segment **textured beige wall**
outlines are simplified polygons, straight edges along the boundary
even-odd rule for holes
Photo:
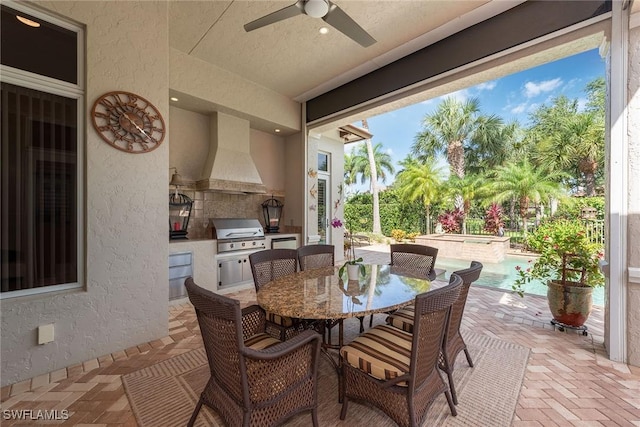
[[[287,216],[286,225],[292,227],[296,227],[295,232],[302,232],[304,221],[305,198],[304,198],[306,173],[304,159],[304,136],[300,133],[286,137],[285,144],[285,191],[287,195],[287,205],[285,215]],[[300,244],[305,244],[305,236],[302,236]]]
[[[265,88],[222,69],[181,52],[175,49],[170,50],[170,89],[225,107],[225,113],[232,114],[240,112],[249,116],[270,122],[295,130],[300,129],[300,104],[282,95]]]
[[[207,115],[202,114],[171,106],[169,119],[170,125],[169,166],[177,168],[182,178],[192,181],[196,181],[204,177],[201,176],[206,162],[210,144],[209,129],[209,119]]]
[[[262,180],[268,194],[282,195],[285,191],[285,171],[286,167],[285,158],[285,147],[284,138],[261,131],[251,129],[250,134],[250,151]]]
[[[628,109],[629,163],[628,177],[629,187],[628,199],[629,203],[628,233],[627,237],[628,247],[628,267],[640,267],[640,26],[630,30],[628,60],[630,66],[628,72],[628,94],[629,98]],[[627,309],[628,316],[627,327],[627,347],[629,364],[640,367],[640,308],[640,284],[628,282]]]
[[[109,91],[120,90],[139,94],[154,104],[168,123],[168,35],[166,2],[59,2],[43,1],[38,5],[86,25],[87,56],[86,61],[86,161],[85,166],[86,236],[86,274],[85,289],[2,301],[2,385],[13,383],[165,336],[168,331],[168,266],[167,251],[157,249],[167,247],[167,223],[168,211],[166,183],[168,179],[169,137],[160,147],[149,153],[132,155],[115,149],[103,142],[91,125],[88,112],[96,98]],[[55,342],[43,345],[36,345],[37,326],[49,323],[55,323]]]

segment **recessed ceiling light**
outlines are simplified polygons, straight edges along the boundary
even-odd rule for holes
[[[277,133],[281,132],[280,131],[280,129],[276,128],[275,131]]]
[[[319,33],[325,35],[323,34],[327,34],[329,31],[327,27],[322,27],[319,29]]]
[[[170,100],[175,102],[178,101],[178,98],[174,97],[171,97]]]
[[[16,16],[17,19],[24,24],[32,27],[36,28],[41,26],[41,24],[30,19],[20,16]]]

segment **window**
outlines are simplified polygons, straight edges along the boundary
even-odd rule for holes
[[[6,2],[10,7],[1,5],[1,81],[0,118],[2,127],[0,151],[0,194],[1,206],[0,223],[1,277],[0,298],[5,298],[37,293],[80,287],[83,274],[82,215],[82,98],[84,93],[80,55],[83,37],[81,29],[55,18],[13,2]]]
[[[318,153],[318,171],[322,171],[327,172],[329,171],[329,155],[326,153]]]

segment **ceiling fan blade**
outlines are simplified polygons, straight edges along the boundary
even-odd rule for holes
[[[247,32],[281,21],[304,13],[304,0],[299,0],[294,4],[264,16],[246,24],[244,26],[245,31]]]
[[[327,23],[352,39],[364,47],[368,47],[377,41],[370,35],[358,24],[354,20],[335,4],[331,3],[329,11],[322,19]]]

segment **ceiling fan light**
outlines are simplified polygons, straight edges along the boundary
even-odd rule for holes
[[[308,0],[304,5],[304,10],[305,14],[314,18],[322,18],[328,13],[329,9],[329,3],[325,0]]]

